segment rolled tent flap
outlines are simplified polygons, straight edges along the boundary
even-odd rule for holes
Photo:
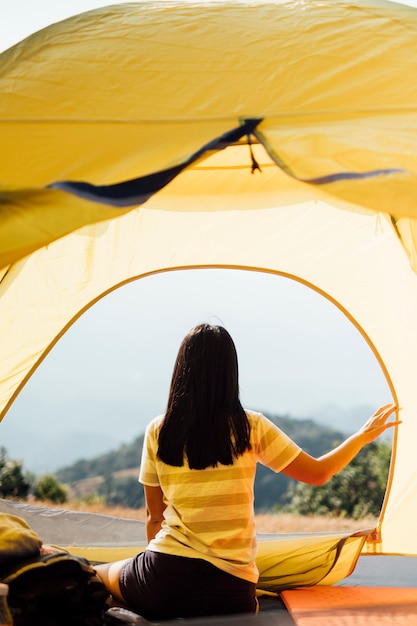
[[[345,578],[353,571],[367,536],[367,531],[350,534],[346,533],[319,535],[301,536],[284,539],[269,539],[259,542],[257,564],[260,574],[258,584],[258,589],[271,592],[276,592],[297,587],[317,585],[331,585]]]
[[[402,411],[389,492],[381,521],[379,550],[417,555],[417,537],[413,527],[417,494],[417,458],[412,447],[417,435],[415,373],[417,366],[417,279],[416,270],[417,164],[417,10],[401,5],[375,0],[354,3],[217,1],[204,3],[204,21],[201,2],[152,0],[103,8],[51,25],[0,55],[1,200],[0,223],[0,333],[3,341],[0,368],[0,416],[4,416],[19,391],[69,326],[97,300],[124,283],[153,273],[181,268],[214,267],[242,268],[285,275],[321,292],[349,317],[373,349]],[[113,206],[104,200],[133,181],[139,181],[139,195],[128,196],[134,205]],[[152,189],[140,184],[159,181]]]

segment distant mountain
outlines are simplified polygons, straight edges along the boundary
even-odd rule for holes
[[[14,416],[8,414],[1,424],[0,438],[10,457],[21,460],[27,470],[37,475],[56,472],[61,468],[70,466],[81,459],[91,459],[105,454],[135,437],[137,432],[143,432],[148,420],[144,415],[135,421],[135,427],[129,426],[122,429],[114,429],[114,423],[109,426],[108,419],[103,421],[104,409],[100,406],[93,411],[85,410],[84,421],[80,424],[78,407],[71,406],[65,415],[62,410],[58,410],[59,416],[52,425],[41,417],[39,407],[28,424],[20,415],[26,415],[29,409],[25,404]],[[357,430],[366,420],[376,407],[364,406],[353,406],[348,409],[329,404],[317,407],[301,419],[295,415],[293,419],[301,424],[310,419],[317,423],[349,434]],[[78,414],[78,422],[71,418],[71,411]],[[113,407],[107,403],[107,409]],[[112,418],[114,422],[114,412],[112,412]],[[265,409],[264,414],[270,413]],[[149,410],[148,415],[153,413]]]
[[[84,497],[90,493],[97,493],[103,495],[109,503],[137,507],[143,506],[143,489],[138,485],[137,478],[143,443],[143,434],[129,444],[123,444],[115,450],[88,460],[84,459],[55,472],[57,479],[71,487],[75,493]],[[309,454],[318,456],[329,450],[345,438],[345,434],[328,426],[321,425],[311,419],[294,419],[287,416],[267,416]],[[276,505],[283,504],[290,479],[281,474],[277,474],[259,464],[255,484],[255,505],[257,511],[270,509]]]
[[[69,484],[85,479],[100,476],[104,476],[121,471],[139,467],[141,458],[144,435],[142,434],[136,438],[129,444],[123,444],[116,449],[110,452],[102,454],[91,459],[82,459],[74,463],[55,472],[55,475],[59,481]]]

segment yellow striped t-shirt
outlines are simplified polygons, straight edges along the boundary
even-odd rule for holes
[[[182,467],[176,467],[165,464],[157,456],[159,430],[164,416],[157,417],[148,425],[145,435],[139,479],[146,486],[161,486],[166,506],[162,528],[146,548],[157,552],[207,560],[223,571],[252,582],[257,582],[259,574],[256,565],[256,540],[253,504],[254,500],[253,489],[257,461],[277,472],[281,471],[300,454],[300,448],[276,426],[261,413],[246,411],[250,424],[252,449],[235,459],[233,465],[220,465],[202,470],[189,469],[186,459]]]

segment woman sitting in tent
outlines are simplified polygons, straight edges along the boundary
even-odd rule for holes
[[[151,421],[146,430],[139,481],[144,485],[147,513],[147,546],[145,551],[130,559],[96,566],[97,572],[113,597],[146,618],[154,620],[257,612],[256,585],[258,579],[254,517],[254,481],[257,461],[296,480],[320,486],[348,464],[362,448],[398,422],[387,420],[397,407],[391,404],[381,407],[358,432],[332,451],[316,459],[300,449],[294,442],[262,414],[244,410],[239,399],[238,366],[236,350],[231,336],[223,327],[203,324],[191,330],[181,344],[174,369],[166,414]]]

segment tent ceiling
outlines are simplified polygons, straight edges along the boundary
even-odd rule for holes
[[[276,163],[295,179],[326,181],[324,194],[391,215],[401,222],[400,235],[414,264],[417,176],[417,83],[411,78],[417,71],[417,12],[409,7],[375,0],[354,4],[342,2],[234,2],[220,1],[204,3],[204,21],[201,2],[173,2],[163,0],[106,7],[70,18],[36,33],[0,56],[0,121],[3,146],[1,234],[2,267],[65,233],[115,214],[108,208],[63,197],[46,186],[61,180],[86,181],[94,185],[113,184],[154,173],[182,163],[208,143],[251,117],[261,120],[255,132]],[[67,225],[65,229],[44,212],[57,205],[65,207]],[[15,228],[27,242],[19,249],[11,250],[9,231]],[[38,221],[45,223],[43,238],[29,232]]]

